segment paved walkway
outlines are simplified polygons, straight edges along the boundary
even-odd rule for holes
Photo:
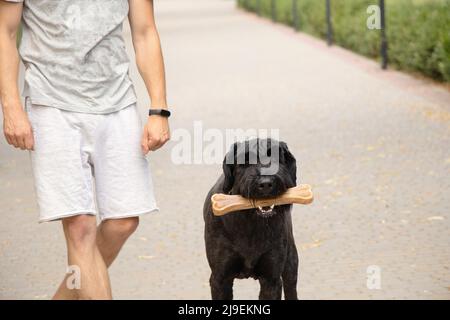
[[[294,213],[295,234],[301,258],[299,292],[302,299],[379,298],[450,299],[450,94],[446,89],[393,71],[382,72],[375,63],[338,48],[329,49],[322,42],[235,9],[233,1],[213,0],[169,0],[157,2],[159,24],[167,63],[170,103],[174,106],[173,129],[193,129],[193,121],[202,120],[203,128],[279,128],[283,140],[287,141],[299,161],[302,181],[314,185],[316,200],[311,207],[296,207]],[[204,253],[202,207],[205,195],[220,172],[220,165],[175,165],[171,163],[172,141],[165,149],[150,156],[161,213],[144,217],[138,231],[127,244],[111,271],[115,298],[209,299],[209,270]],[[49,299],[65,271],[64,241],[59,223],[37,224],[37,214],[28,153],[12,150],[0,137],[0,298]],[[236,298],[256,298],[258,286],[252,279],[236,282]],[[371,264],[381,268],[381,290],[369,290],[366,285],[366,270]],[[141,80],[136,82],[143,114],[147,102]],[[138,79],[134,67],[133,78]]]

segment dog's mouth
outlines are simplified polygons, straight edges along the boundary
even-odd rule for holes
[[[274,207],[275,209],[275,204],[274,204],[270,206],[263,206],[265,207],[258,206],[256,209],[258,215],[266,218],[269,217],[273,216],[275,214]]]

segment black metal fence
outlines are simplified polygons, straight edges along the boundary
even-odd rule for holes
[[[380,16],[380,23],[381,41],[380,45],[381,65],[382,69],[387,69],[388,63],[388,43],[386,33],[386,18],[385,0],[379,0]],[[333,34],[332,11],[331,0],[321,0],[327,2],[325,3],[326,13],[326,22],[327,28],[326,32],[327,36],[327,42],[329,46],[333,45]],[[293,26],[295,30],[300,30],[301,23],[299,14],[299,2],[302,0],[292,0],[292,10]],[[277,22],[277,0],[271,0],[270,10],[272,11],[270,15],[273,22]],[[257,0],[256,5],[257,6],[256,11],[258,15],[262,15],[261,4],[261,0]]]

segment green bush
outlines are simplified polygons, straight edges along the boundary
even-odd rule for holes
[[[19,47],[21,42],[22,34],[22,27],[20,27],[17,33],[17,37],[16,40],[17,38],[16,44],[17,42],[17,47]]]
[[[403,70],[416,71],[438,80],[450,82],[450,0],[386,0],[386,30],[389,47],[389,63]],[[380,30],[368,30],[366,23],[368,16],[367,9],[370,4],[378,4],[378,0],[331,0],[332,20],[335,43],[359,53],[374,58],[379,58],[380,46]],[[305,32],[321,38],[325,38],[327,28],[326,23],[325,0],[297,0],[298,5],[299,29]],[[293,26],[293,0],[275,0],[276,21]],[[238,0],[238,4],[248,10],[258,12],[263,16],[271,18],[271,6],[272,0]]]

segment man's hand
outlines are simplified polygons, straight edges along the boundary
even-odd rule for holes
[[[8,110],[4,109],[4,119],[3,124],[4,134],[6,139],[9,144],[17,148],[24,150],[33,150],[34,146],[34,140],[33,135],[32,128],[27,115],[21,106],[9,109]]]
[[[146,154],[150,151],[154,151],[158,149],[164,145],[170,138],[170,131],[169,127],[168,118],[161,116],[157,115],[153,115],[148,117],[148,121],[144,127],[144,132],[143,132],[141,145],[143,153]]]

